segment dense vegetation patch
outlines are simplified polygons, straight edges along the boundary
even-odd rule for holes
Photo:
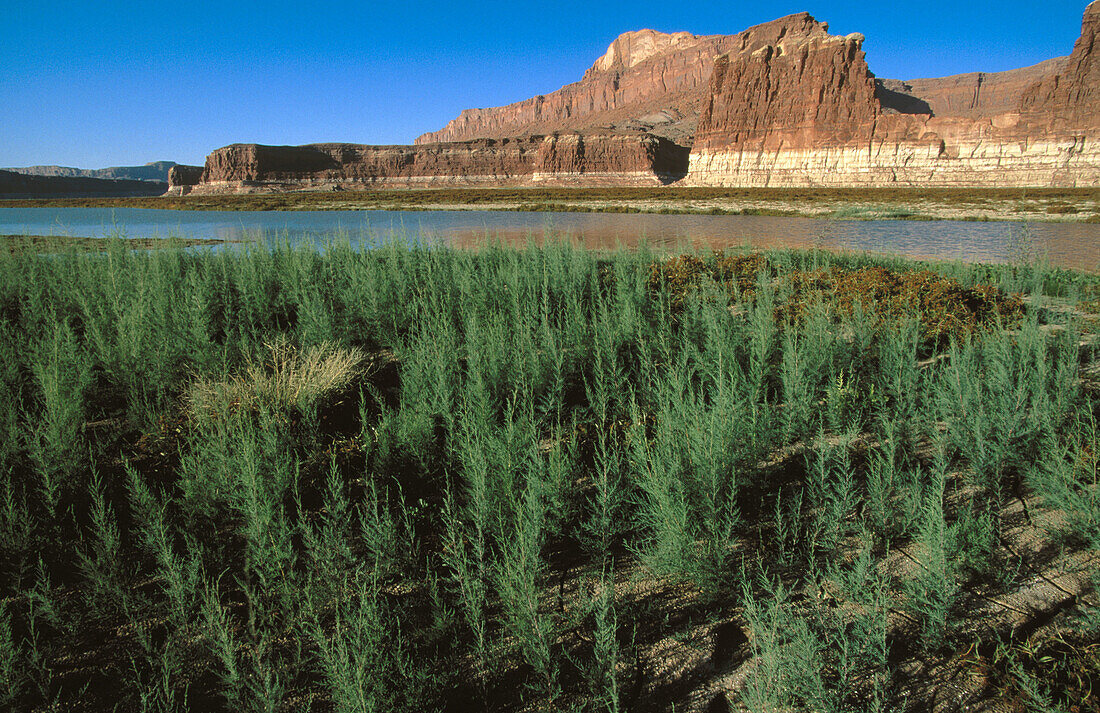
[[[105,254],[0,255],[0,706],[21,710],[727,710],[927,710],[949,698],[957,707],[994,702],[1006,709],[1096,706],[1096,581],[1100,551],[1100,386],[1094,329],[1083,310],[1096,295],[1096,278],[1034,266],[920,265],[892,259],[793,252],[662,257],[642,252],[592,253],[564,245],[467,251],[388,244],[372,249],[251,246],[218,252],[134,252],[115,242]]]
[[[921,325],[921,337],[929,347],[943,347],[951,337],[962,339],[981,329],[1018,327],[1025,311],[1019,295],[1009,295],[987,283],[965,286],[957,279],[946,277],[926,269],[892,269],[879,265],[780,270],[770,268],[765,257],[758,253],[728,255],[718,252],[708,262],[696,255],[675,256],[651,266],[648,285],[652,292],[667,288],[672,296],[674,308],[681,308],[688,297],[713,282],[733,300],[753,301],[760,281],[782,281],[777,288],[787,299],[774,307],[777,321],[797,321],[814,308],[823,305],[839,320],[852,318],[856,312],[874,314],[874,327],[882,328],[911,318]]]

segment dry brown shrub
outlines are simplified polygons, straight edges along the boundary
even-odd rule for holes
[[[952,337],[960,338],[979,329],[1000,324],[1006,327],[1016,326],[1024,315],[1023,301],[1017,296],[1008,295],[993,286],[981,284],[970,287],[927,270],[898,271],[879,266],[870,266],[853,269],[838,267],[791,271],[779,277],[790,290],[790,299],[776,306],[776,319],[781,322],[800,320],[811,306],[821,300],[835,316],[849,316],[859,307],[874,311],[877,327],[908,318],[918,319],[925,343],[942,344]],[[759,272],[768,269],[766,258],[758,253],[731,256],[717,251],[710,262],[693,255],[678,256],[652,264],[647,285],[653,295],[664,285],[670,294],[674,311],[678,312],[689,295],[696,294],[705,282],[717,283],[731,298],[753,300]]]
[[[704,282],[713,281],[720,285],[733,297],[740,295],[752,295],[755,289],[757,274],[768,265],[764,256],[758,253],[743,255],[728,255],[716,250],[710,263],[695,255],[680,255],[652,264],[647,282],[651,294],[656,294],[664,283],[670,294],[674,308],[680,307],[687,296],[696,292]]]
[[[211,417],[236,411],[254,411],[262,408],[275,411],[304,410],[316,405],[328,396],[338,393],[352,384],[365,358],[362,350],[323,343],[302,350],[282,339],[264,345],[267,352],[262,360],[249,362],[241,373],[226,380],[195,379],[187,395],[187,410],[190,415]]]
[[[851,315],[858,304],[864,308],[874,307],[879,327],[908,317],[919,320],[923,339],[930,343],[942,343],[951,338],[961,338],[981,328],[998,325],[1015,326],[1022,319],[1024,312],[1023,301],[1017,296],[1007,295],[994,287],[982,284],[966,287],[956,280],[944,277],[930,271],[895,271],[876,266],[853,269],[833,268],[829,270],[795,271],[789,277],[794,293],[792,301],[785,305],[786,316],[798,319],[807,304],[819,298],[827,301],[838,315]]]

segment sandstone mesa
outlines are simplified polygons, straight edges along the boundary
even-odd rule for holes
[[[169,195],[395,187],[586,185],[613,186],[663,185],[700,186],[1100,186],[1100,0],[1085,8],[1081,33],[1070,55],[1012,71],[904,81],[875,78],[866,61],[860,33],[837,37],[807,13],[791,15],[730,35],[701,36],[643,30],[622,34],[579,80],[554,92],[502,107],[466,110],[440,130],[422,136],[411,146],[327,144],[287,147],[235,144],[211,152],[204,167],[173,167]]]

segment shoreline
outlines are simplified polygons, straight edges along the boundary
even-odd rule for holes
[[[0,238],[0,252],[12,255],[32,253],[43,254],[63,253],[71,251],[80,252],[103,252],[109,250],[116,243],[129,250],[153,250],[222,245],[241,241],[206,238],[152,238],[146,237],[124,238],[100,237],[32,235],[24,235],[2,234]]]
[[[1021,222],[1100,223],[1100,188],[1032,189],[811,189],[617,188],[534,189],[395,189],[359,191],[104,198],[0,199],[0,207],[116,207],[179,210],[264,211],[299,211],[308,210],[473,211],[640,213],[694,215],[756,215],[843,220],[935,220]]]

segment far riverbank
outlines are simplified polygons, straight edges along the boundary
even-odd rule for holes
[[[864,220],[927,220],[1100,223],[1100,188],[964,189],[884,188],[815,188],[793,189],[746,188],[572,188],[384,189],[376,190],[263,194],[64,199],[0,200],[2,207],[99,207],[229,211],[364,210],[436,211],[449,210],[689,214],[714,215],[755,215]]]

